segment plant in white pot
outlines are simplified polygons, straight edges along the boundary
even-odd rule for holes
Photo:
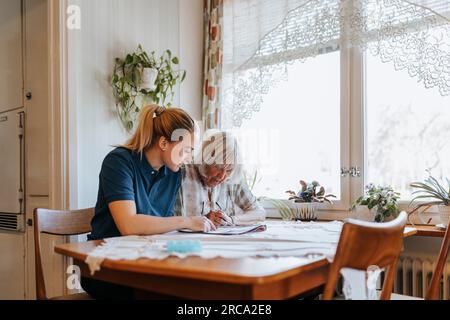
[[[140,44],[135,52],[127,54],[125,58],[116,58],[113,74],[111,79],[118,115],[125,129],[129,132],[133,131],[134,123],[142,107],[152,103],[170,107],[175,93],[175,86],[185,80],[186,75],[186,71],[182,70],[177,70],[179,63],[179,58],[172,55],[171,51],[167,50],[159,57],[152,51],[149,55]]]
[[[411,202],[410,205],[418,201],[425,201],[423,202],[419,202],[416,207],[411,213],[417,211],[421,208],[429,208],[433,206],[437,206],[439,210],[440,218],[443,227],[447,228],[450,222],[450,180],[446,178],[448,186],[448,189],[445,188],[443,181],[438,181],[428,170],[429,176],[424,182],[415,182],[411,184],[412,189],[413,188],[417,190],[413,192],[415,196]]]
[[[302,180],[300,182],[302,189],[297,193],[293,191],[286,191],[290,196],[289,200],[294,201],[296,205],[296,215],[294,218],[295,220],[306,221],[312,221],[317,220],[316,210],[319,204],[326,202],[331,204],[332,202],[329,198],[336,198],[336,196],[331,194],[326,194],[325,189],[319,182],[315,181],[308,183]]]
[[[357,199],[353,204],[350,210],[353,211],[359,206],[366,206],[370,210],[371,216],[370,220],[376,222],[383,222],[387,220],[395,218],[399,214],[399,209],[397,201],[400,199],[400,193],[394,191],[393,187],[387,186],[375,186],[374,184],[370,184],[365,187],[365,191],[364,195]]]

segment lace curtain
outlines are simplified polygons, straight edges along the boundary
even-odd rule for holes
[[[264,97],[278,82],[288,80],[287,66],[295,61],[301,61],[327,52],[349,48],[358,48],[380,58],[383,62],[390,63],[397,70],[404,70],[427,88],[438,90],[442,96],[450,95],[450,1],[445,0],[260,0],[224,0],[223,32],[222,117],[222,126],[228,128],[241,126],[244,119],[250,119],[254,113],[260,110]]]

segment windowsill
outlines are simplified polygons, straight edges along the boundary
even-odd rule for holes
[[[318,210],[317,214],[318,220],[323,221],[342,221],[349,218],[355,218],[356,214],[354,212],[346,211],[322,210]],[[421,213],[422,220],[416,213],[409,217],[409,223],[419,226],[435,226],[440,223],[439,214],[440,213],[434,212]],[[281,219],[281,217],[277,210],[273,208],[266,208],[267,218],[274,219]]]

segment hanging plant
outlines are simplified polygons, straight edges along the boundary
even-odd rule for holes
[[[179,61],[178,57],[172,55],[171,50],[166,50],[160,57],[156,57],[154,50],[149,56],[139,44],[137,51],[126,55],[125,59],[116,58],[112,80],[113,92],[116,100],[116,104],[118,115],[123,125],[128,132],[133,131],[134,123],[141,108],[146,105],[152,103],[169,107],[174,96],[174,87],[179,82],[183,82],[186,76],[186,71],[182,70],[174,70],[174,66],[179,65]]]

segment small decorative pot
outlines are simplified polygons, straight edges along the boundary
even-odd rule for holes
[[[375,217],[376,215],[373,209],[371,210],[366,206],[365,206],[360,205],[356,207],[353,215],[352,216],[353,219],[371,222],[373,222],[375,221]]]
[[[447,227],[449,226],[450,220],[450,206],[441,205],[440,207],[439,205],[439,211],[441,223]]]
[[[295,206],[293,212],[293,218],[294,220],[307,221],[316,221],[317,219],[317,213],[318,203],[295,203]]]
[[[141,88],[143,89],[150,90],[155,90],[156,88],[155,82],[156,82],[158,74],[158,70],[151,68],[143,68]]]

